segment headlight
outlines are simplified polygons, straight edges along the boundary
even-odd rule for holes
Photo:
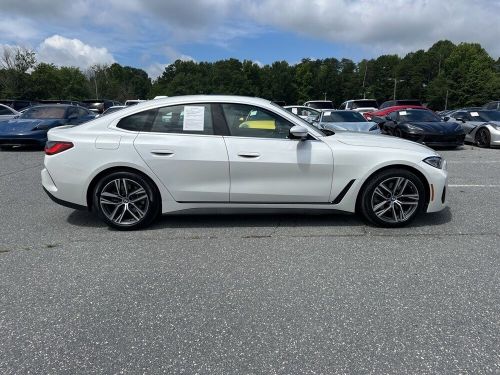
[[[432,157],[425,158],[423,161],[428,164],[438,169],[442,169],[444,161],[441,157],[437,156],[430,156]]]
[[[411,125],[407,125],[407,129],[411,132],[422,132],[422,129],[416,126]]]

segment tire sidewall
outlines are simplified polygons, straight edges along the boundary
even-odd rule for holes
[[[363,217],[371,223],[377,226],[384,227],[393,228],[406,226],[410,223],[424,210],[426,202],[426,190],[424,185],[418,176],[412,172],[404,169],[388,169],[390,170],[383,171],[371,177],[365,185],[360,196],[360,210]],[[392,223],[381,220],[374,212],[371,205],[371,201],[374,190],[381,182],[392,177],[402,177],[408,179],[415,184],[419,194],[419,200],[417,208],[410,218],[403,222]]]
[[[481,148],[486,148],[490,147],[491,141],[491,135],[488,129],[484,127],[480,129],[479,129],[476,134],[476,145]],[[487,138],[487,144],[483,145],[481,145],[478,141],[478,136],[480,133],[481,132],[486,132]]]
[[[142,176],[132,172],[120,171],[118,172],[114,172],[103,177],[99,180],[95,187],[93,195],[93,206],[97,212],[98,216],[108,225],[113,228],[120,230],[133,230],[143,228],[151,224],[154,219],[158,216],[159,209],[159,195],[148,180]],[[108,218],[102,211],[99,201],[100,194],[103,188],[111,181],[120,178],[124,178],[135,181],[143,187],[149,199],[149,204],[148,209],[144,217],[138,222],[132,225],[121,225],[117,224]]]

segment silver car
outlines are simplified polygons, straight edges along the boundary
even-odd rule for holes
[[[19,112],[12,108],[8,106],[1,104],[0,105],[0,121],[7,120],[9,120],[16,117],[20,115],[20,112]]]
[[[380,129],[377,123],[368,121],[364,117],[361,113],[349,110],[336,110],[332,111],[323,111],[317,121],[312,124],[322,130],[327,130],[333,132],[342,131],[357,132],[361,132],[373,134],[380,134]]]
[[[475,144],[479,147],[483,147],[500,146],[500,111],[486,110],[458,110],[451,114],[450,116],[462,125],[466,134],[465,138],[465,142],[469,142]]]

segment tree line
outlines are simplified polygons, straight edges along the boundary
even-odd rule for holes
[[[375,59],[365,59],[357,63],[345,58],[305,59],[296,64],[280,61],[262,66],[248,60],[231,59],[212,62],[176,61],[168,66],[157,79],[151,80],[144,70],[115,63],[110,65],[96,65],[84,71],[74,67],[61,67],[37,61],[34,50],[17,47],[4,47],[0,54],[0,97],[18,99],[68,99],[105,98],[119,100],[152,98],[157,95],[220,94],[256,96],[274,100],[282,100],[291,105],[313,99],[330,99],[337,106],[347,99],[374,98],[380,102],[394,97],[419,99],[433,109],[451,108],[465,106],[481,105],[490,100],[500,100],[500,59],[494,60],[478,43],[461,43],[457,45],[445,40],[436,43],[429,49],[409,53],[403,57],[395,55],[382,55]]]

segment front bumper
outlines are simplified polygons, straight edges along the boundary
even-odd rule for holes
[[[429,184],[429,201],[426,212],[430,213],[440,211],[447,207],[448,179],[448,174],[446,168],[446,160],[444,166],[443,164],[443,169],[438,169],[428,165],[423,161],[421,165],[424,170],[425,170],[427,179]]]
[[[424,144],[431,147],[456,147],[464,145],[465,134],[446,135],[440,134],[431,134],[409,133],[403,133],[403,138],[416,142]]]

